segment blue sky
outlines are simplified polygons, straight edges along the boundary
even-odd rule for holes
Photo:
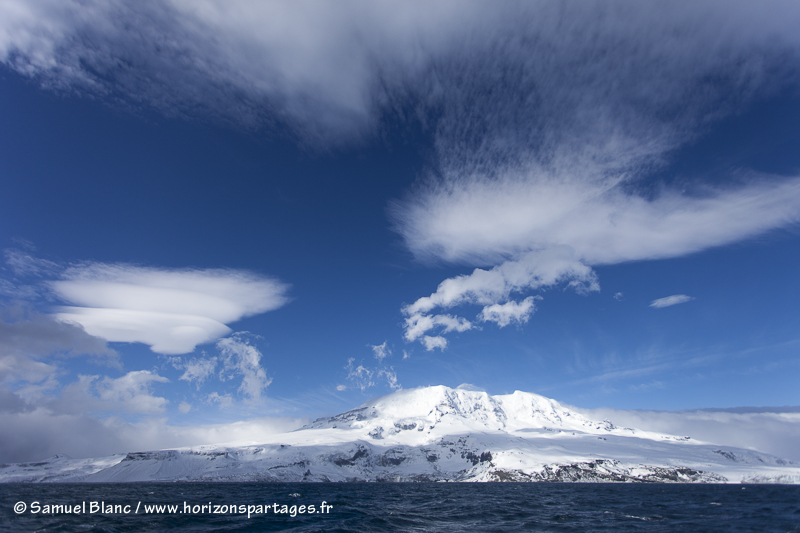
[[[341,3],[147,2],[7,2],[0,12],[0,245],[4,252],[0,275],[0,416],[4,429],[1,460],[27,460],[64,450],[75,456],[251,437],[295,427],[305,419],[336,413],[401,387],[470,384],[496,395],[526,389],[587,409],[646,410],[798,406],[800,264],[800,122],[798,9],[796,4],[700,3],[660,6],[655,3],[439,4]]]

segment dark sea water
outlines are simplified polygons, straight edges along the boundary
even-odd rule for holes
[[[174,530],[190,532],[224,531],[361,532],[407,531],[446,532],[584,531],[800,531],[800,486],[750,485],[590,484],[385,483],[136,483],[128,484],[0,484],[0,532],[156,532]],[[64,514],[67,505],[74,513]]]

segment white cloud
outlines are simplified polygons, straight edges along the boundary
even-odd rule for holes
[[[764,180],[720,190],[706,190],[704,196],[691,196],[667,190],[652,200],[624,192],[624,184],[612,179],[596,182],[570,175],[574,169],[562,169],[563,175],[542,179],[533,169],[526,178],[510,174],[490,181],[465,178],[453,183],[448,190],[430,189],[398,210],[401,232],[412,250],[421,256],[432,255],[450,261],[494,262],[501,258],[543,250],[561,249],[575,261],[588,265],[614,264],[627,261],[675,257],[737,241],[800,220],[800,178]],[[528,259],[534,264],[548,259],[543,253],[537,252]]]
[[[60,320],[79,324],[91,334],[113,342],[141,342],[149,345],[153,351],[166,354],[179,354],[191,352],[197,345],[215,340],[231,331],[226,325],[241,318],[277,309],[287,302],[285,294],[287,286],[275,280],[246,272],[233,270],[167,270],[120,264],[88,263],[66,269],[60,281],[50,282],[53,291],[62,299],[76,306],[62,307],[57,316]]]
[[[135,451],[142,451],[227,442],[236,442],[252,444],[262,441],[274,434],[296,429],[307,423],[305,419],[283,418],[258,418],[226,423],[214,424],[173,426],[162,417],[147,417],[134,423],[115,417],[100,419],[81,413],[53,409],[52,404],[30,404],[15,395],[14,402],[2,401],[4,389],[0,389],[0,426],[4,429],[0,434],[0,462],[23,462],[41,460],[59,453],[64,453],[75,458],[95,457]]]
[[[120,0],[7,0],[0,8],[0,61],[52,88],[126,96],[131,107],[146,103],[168,114],[204,112],[249,125],[283,121],[311,139],[350,139],[374,128],[379,109],[392,106],[404,91],[418,95],[450,116],[470,107],[469,98],[482,91],[495,102],[472,107],[496,106],[502,101],[535,108],[541,120],[529,122],[531,113],[506,114],[506,135],[486,141],[474,138],[484,122],[479,119],[464,123],[462,141],[498,149],[521,128],[532,134],[541,133],[540,121],[561,120],[568,123],[578,117],[615,116],[621,122],[630,121],[636,105],[620,111],[604,104],[610,96],[641,105],[648,91],[673,114],[697,108],[696,101],[716,89],[710,81],[700,92],[686,89],[686,81],[716,74],[715,82],[735,82],[749,89],[777,62],[769,52],[795,51],[798,8],[794,2],[694,2],[675,6],[613,2],[567,2],[555,4],[508,2],[498,5],[475,1],[407,2],[252,2],[244,0],[179,0],[131,3]],[[517,99],[506,98],[521,83],[529,90]],[[686,101],[684,108],[674,106],[675,98]]]
[[[195,358],[182,360],[180,357],[173,357],[168,360],[175,368],[184,370],[184,373],[178,379],[190,382],[196,382],[198,389],[203,382],[213,375],[216,369],[217,362],[217,358],[213,357]]]
[[[355,364],[355,358],[348,358],[347,364],[344,368],[348,372],[346,379],[350,382],[352,387],[360,390],[363,392],[372,387],[376,386],[377,380],[384,378],[388,387],[393,390],[400,390],[402,387],[398,380],[396,373],[392,367],[368,368],[361,363],[357,367]],[[348,387],[344,385],[337,385],[337,391],[345,391]]]
[[[407,340],[413,340],[429,329],[424,314],[438,307],[449,308],[460,304],[501,305],[514,293],[541,289],[561,284],[573,287],[584,293],[600,289],[592,266],[681,256],[712,247],[731,243],[800,221],[800,178],[755,181],[722,190],[706,190],[704,196],[690,196],[667,191],[650,200],[624,191],[628,184],[576,179],[571,175],[543,180],[534,174],[522,181],[512,173],[484,180],[455,179],[445,188],[431,187],[395,209],[399,229],[410,249],[422,258],[433,257],[453,262],[488,264],[500,262],[491,269],[476,268],[472,274],[453,277],[442,282],[435,292],[402,309],[409,317],[405,325]]]
[[[425,335],[421,337],[420,341],[423,345],[427,351],[432,351],[437,348],[443,351],[447,346],[447,341],[444,337],[440,336],[431,336]]]
[[[192,409],[192,405],[187,402],[181,402],[178,407],[179,412],[186,414]]]
[[[535,310],[534,301],[539,297],[531,296],[520,302],[510,301],[503,304],[494,304],[484,307],[478,317],[483,321],[489,321],[497,323],[500,327],[504,327],[514,322],[521,324],[527,322],[530,316]]]
[[[472,274],[445,279],[434,293],[404,308],[407,315],[465,304],[504,305],[512,293],[538,290],[563,284],[585,292],[599,289],[592,266],[677,257],[748,238],[800,221],[800,177],[756,175],[743,170],[726,177],[695,176],[688,187],[654,186],[647,179],[666,166],[673,151],[698,137],[713,121],[742,109],[756,95],[766,95],[796,79],[797,67],[787,67],[781,55],[800,56],[799,38],[778,18],[759,17],[743,4],[726,5],[701,2],[667,11],[652,5],[606,4],[559,3],[559,17],[543,7],[537,20],[520,17],[520,26],[507,26],[513,36],[486,57],[465,43],[463,59],[437,65],[437,86],[441,91],[441,117],[436,126],[437,167],[407,195],[390,206],[395,228],[418,259],[479,267]],[[722,33],[697,26],[695,16],[722,24]],[[790,19],[800,22],[797,6],[788,10]],[[544,270],[551,275],[537,278],[537,270]],[[505,276],[507,269],[520,273],[514,277]]]
[[[208,114],[252,126],[275,121],[286,122],[304,136],[316,140],[352,139],[374,126],[382,66],[414,70],[425,63],[425,49],[447,47],[449,39],[441,39],[443,24],[458,35],[469,33],[463,22],[473,25],[487,20],[485,10],[463,2],[441,2],[437,4],[345,1],[335,3],[190,0],[128,3],[118,0],[39,2],[11,1],[0,6],[0,60],[21,73],[39,78],[48,86],[103,95],[114,89],[136,104],[144,102],[168,114],[203,110]]]
[[[410,315],[405,320],[405,338],[409,341],[414,341],[421,337],[428,331],[435,328],[442,327],[442,333],[448,333],[453,331],[462,332],[472,329],[473,325],[466,319],[449,315],[425,315],[418,312],[414,313],[408,306],[403,312]]]
[[[383,343],[379,345],[369,345],[372,349],[375,357],[378,361],[382,361],[387,357],[391,355],[391,349],[387,345],[388,340]]]
[[[355,358],[348,358],[345,370],[347,370],[348,374],[346,379],[351,382],[354,387],[359,389],[363,392],[376,384],[373,380],[374,371],[368,369],[361,364],[355,367]]]
[[[51,275],[60,271],[62,267],[54,262],[36,257],[25,251],[17,249],[5,249],[4,254],[5,262],[16,276],[27,277],[31,276],[36,277],[41,277],[47,275]],[[32,245],[27,245],[32,248]]]
[[[618,301],[622,301],[624,299],[624,295],[622,292],[618,292],[613,295],[614,299]]]
[[[101,400],[118,404],[122,406],[124,410],[135,413],[156,413],[164,410],[168,401],[164,398],[152,395],[151,388],[153,383],[169,383],[168,379],[146,370],[130,372],[123,376],[115,379],[106,377],[96,383],[95,387]]]
[[[231,332],[230,328],[215,320],[203,316],[122,309],[70,307],[64,305],[56,315],[58,319],[68,323],[78,324],[91,334],[112,342],[139,342],[149,345],[152,351],[164,354],[181,354],[191,352],[199,344],[207,343]]]
[[[448,279],[442,282],[434,293],[427,297],[422,297],[412,304],[404,308],[404,313],[411,315],[428,312],[437,307],[447,308],[464,303],[472,303],[487,305],[508,297],[513,292],[550,286],[565,280],[580,281],[586,291],[598,290],[596,276],[590,268],[575,259],[571,250],[565,247],[556,247],[540,252],[531,251],[525,254],[518,260],[505,262],[489,270],[477,268],[469,275],[463,275]]]
[[[694,298],[686,295],[674,295],[670,296],[653,300],[649,306],[655,308],[662,308],[671,306],[687,302],[694,300]]]
[[[502,326],[507,325],[513,319],[523,323],[533,311],[535,298],[526,298],[520,305],[512,302],[498,303],[508,299],[512,293],[548,287],[564,281],[581,293],[599,290],[597,279],[591,268],[576,260],[571,250],[565,247],[556,247],[546,250],[528,252],[515,261],[507,261],[489,270],[478,268],[471,274],[458,276],[443,281],[434,293],[402,308],[407,317],[404,324],[406,341],[416,341],[427,332],[439,326],[443,326],[442,334],[454,331],[463,332],[473,328],[473,324],[464,318],[447,315],[434,315],[424,314],[438,307],[447,308],[462,304],[477,304],[485,306],[478,318],[484,321],[495,321]],[[445,347],[444,337],[427,337],[422,340],[428,350]]]
[[[398,380],[396,373],[392,367],[387,368],[383,368],[378,371],[378,377],[383,377],[387,380],[387,385],[393,390],[398,390],[402,389],[402,387]]]
[[[800,42],[800,6],[795,2],[688,2],[681,5],[625,2],[489,3],[474,1],[413,2],[253,3],[244,1],[184,0],[127,3],[120,0],[11,1],[0,6],[0,61],[48,87],[100,96],[119,93],[131,108],[147,104],[170,115],[203,113],[249,126],[288,126],[303,140],[320,145],[351,141],[374,131],[388,114],[406,121],[420,120],[436,141],[432,176],[392,207],[395,226],[418,258],[493,269],[525,267],[527,271],[556,268],[548,254],[555,249],[572,261],[557,272],[558,283],[585,285],[589,267],[626,261],[675,257],[736,241],[799,221],[800,179],[732,176],[716,187],[651,190],[641,180],[662,167],[674,150],[697,138],[714,120],[739,111],[748,103],[796,81]],[[466,304],[503,305],[511,293],[545,288],[533,278],[513,281],[496,275],[452,278],[454,297],[439,291],[409,306],[408,317],[427,315],[434,308]],[[219,334],[226,321],[199,314],[219,324],[189,322],[181,340],[166,329],[147,341],[166,353],[180,353]],[[147,316],[113,317],[109,333],[127,339],[116,321],[141,323]],[[102,323],[88,312],[66,311],[101,331]],[[162,322],[149,314],[151,329]],[[411,335],[421,340],[426,330]]]
[[[261,401],[262,395],[273,380],[267,377],[266,372],[261,366],[261,353],[255,346],[251,345],[246,332],[235,333],[230,337],[219,340],[216,345],[221,354],[220,361],[223,367],[220,376],[221,380],[231,379],[235,376],[241,376],[242,381],[238,391],[244,395],[249,403],[257,403]]]
[[[79,375],[79,380],[65,387],[63,396],[68,404],[74,407],[100,411],[115,411],[138,414],[151,414],[163,412],[169,402],[166,398],[153,395],[152,387],[154,383],[169,383],[168,379],[152,372],[145,370],[129,372],[119,378],[103,377],[96,375]]]
[[[234,401],[233,397],[229,394],[220,394],[216,392],[212,392],[205,397],[206,403],[215,403],[219,405],[223,409],[229,408],[234,405]]]
[[[39,361],[34,360],[28,357],[16,355],[2,355],[0,358],[0,381],[5,383],[22,381],[29,383],[40,383],[56,375],[59,370],[57,366]]]
[[[487,391],[483,388],[479,387],[469,383],[463,383],[456,387],[456,389],[471,391],[485,392]]]

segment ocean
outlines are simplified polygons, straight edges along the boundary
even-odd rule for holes
[[[760,531],[800,531],[800,486],[770,485],[658,484],[456,483],[145,483],[115,484],[0,484],[0,532],[159,532],[163,531],[208,532],[288,531],[293,532],[460,532],[569,531]]]

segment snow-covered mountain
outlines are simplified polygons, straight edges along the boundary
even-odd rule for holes
[[[319,419],[299,430],[276,435],[268,442],[211,445],[159,451],[122,454],[104,458],[74,460],[61,455],[36,463],[0,465],[0,482],[51,482],[204,481],[649,481],[678,482],[767,482],[800,483],[800,465],[758,452],[703,443],[684,436],[674,436],[614,426],[610,421],[592,421],[543,396],[518,391],[509,395],[490,396],[486,393],[439,386],[400,391],[370,401],[358,408],[330,418]]]

